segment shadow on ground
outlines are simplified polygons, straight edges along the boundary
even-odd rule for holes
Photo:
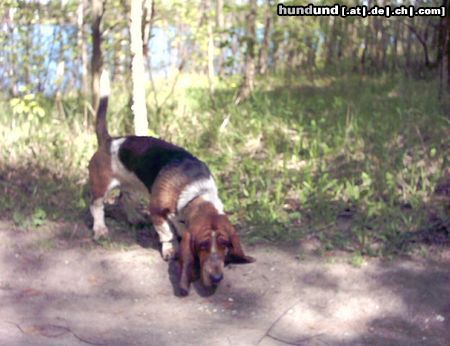
[[[193,287],[188,298],[175,297],[168,271],[169,265],[161,259],[159,251],[152,247],[144,248],[136,244],[121,245],[109,244],[102,246],[91,242],[88,229],[84,225],[56,223],[42,231],[25,231],[4,220],[0,224],[0,271],[2,275],[0,283],[0,339],[8,344],[59,345],[154,345],[280,345],[284,344],[305,345],[327,344],[340,345],[412,345],[419,344],[446,345],[450,335],[450,289],[449,250],[440,248],[429,260],[408,258],[387,262],[371,259],[359,269],[349,264],[349,258],[344,254],[317,257],[306,254],[300,259],[297,250],[263,245],[247,247],[248,253],[256,257],[258,262],[248,265],[229,265],[225,271],[225,279],[213,295],[203,295]],[[70,229],[77,230],[71,238],[67,238]]]

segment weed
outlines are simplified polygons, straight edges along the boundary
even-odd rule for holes
[[[47,217],[47,213],[41,208],[36,208],[30,219],[30,223],[33,228],[36,228],[42,226],[45,222]]]
[[[352,257],[350,262],[354,267],[359,268],[363,266],[366,263],[363,256],[360,253],[356,252]]]
[[[39,207],[37,207],[32,214],[28,216],[21,212],[16,210],[12,213],[12,218],[16,226],[17,226],[21,229],[27,230],[32,229],[36,229],[45,224],[47,217],[46,211]]]

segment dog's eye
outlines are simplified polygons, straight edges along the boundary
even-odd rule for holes
[[[225,247],[231,247],[231,242],[228,240],[223,238],[219,238],[217,241],[220,246]]]
[[[210,246],[210,242],[208,241],[202,241],[204,242],[200,242],[198,245],[198,248],[201,250],[208,250]]]

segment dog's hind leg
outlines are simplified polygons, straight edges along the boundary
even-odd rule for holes
[[[94,223],[93,222],[94,239],[99,239],[100,237],[107,236],[108,234],[108,229],[105,224],[104,215],[104,204],[103,197],[99,197],[99,198],[93,200],[90,206],[90,210],[93,217]]]
[[[102,151],[98,151],[92,158],[89,164],[89,177],[91,193],[91,201],[90,210],[93,217],[93,223],[94,239],[97,239],[108,234],[108,230],[105,223],[104,212],[104,198],[107,192],[119,185],[119,181],[113,178],[111,169],[110,156]]]

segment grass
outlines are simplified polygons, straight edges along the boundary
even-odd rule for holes
[[[295,242],[308,236],[319,239],[325,251],[337,248],[375,256],[404,250],[404,239],[430,226],[430,214],[442,224],[449,223],[445,201],[434,193],[448,166],[449,146],[449,123],[437,94],[437,81],[405,79],[401,76],[382,75],[374,77],[318,75],[313,79],[301,78],[297,80],[274,76],[261,80],[252,98],[239,106],[234,106],[233,99],[237,81],[231,78],[217,83],[213,99],[209,94],[206,79],[195,76],[182,76],[173,96],[160,109],[151,93],[148,98],[151,133],[185,147],[208,163],[216,178],[226,209],[250,242],[269,241]],[[88,200],[86,189],[87,162],[97,146],[91,125],[86,127],[80,103],[75,97],[65,99],[66,118],[59,118],[51,101],[32,95],[18,100],[1,101],[0,136],[0,203],[3,216],[17,219],[22,223],[42,223],[47,219],[77,219],[86,213]],[[131,133],[132,118],[126,107],[128,99],[117,89],[110,105],[109,122],[110,132],[116,134]],[[158,99],[163,100],[169,89],[161,86]]]

